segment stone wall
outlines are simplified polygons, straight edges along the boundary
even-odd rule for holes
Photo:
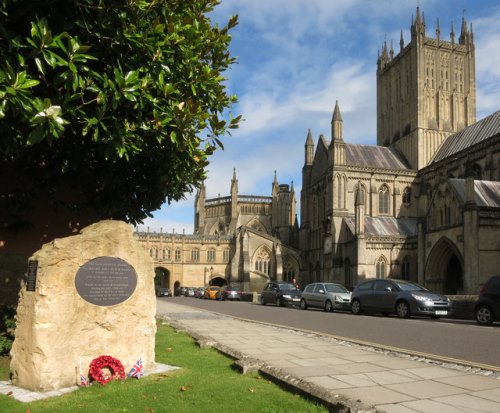
[[[82,230],[80,234],[55,240],[45,245],[29,259],[38,261],[35,291],[27,291],[26,285],[21,288],[17,313],[17,326],[12,350],[11,370],[13,384],[35,391],[47,391],[71,386],[77,383],[78,371],[81,363],[83,374],[87,375],[90,362],[98,356],[107,355],[120,359],[127,373],[138,358],[142,357],[145,371],[155,368],[154,360],[156,299],[154,292],[154,268],[152,259],[134,238],[132,229],[127,223],[116,221],[101,221]],[[137,283],[131,295],[124,301],[114,305],[100,305],[92,304],[81,296],[75,287],[75,278],[80,268],[99,257],[111,257],[122,260],[135,270]]]

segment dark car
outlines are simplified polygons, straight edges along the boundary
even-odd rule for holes
[[[290,305],[297,305],[300,303],[301,295],[301,291],[293,284],[288,282],[280,281],[272,281],[267,283],[261,294],[260,301],[262,305],[271,304],[276,304],[277,306]]]
[[[219,291],[216,296],[216,298],[222,300],[222,301],[227,300],[236,300],[240,301],[241,299],[242,292],[238,287],[234,286],[223,286]]]
[[[157,297],[163,297],[161,296],[168,297],[172,295],[170,289],[166,287],[157,287],[155,291]]]
[[[490,325],[495,321],[500,319],[500,275],[497,275],[490,278],[482,287],[480,291],[480,295],[475,305],[474,312],[477,323],[481,325]]]
[[[174,290],[174,296],[184,296],[186,292],[187,288],[188,287],[178,287],[178,288]]]
[[[417,283],[409,281],[393,279],[372,279],[357,285],[352,294],[351,301],[351,311],[355,314],[360,314],[365,311],[368,312],[378,312],[386,315],[392,313],[396,314],[398,317],[405,318],[415,315],[431,316],[433,319],[448,315],[452,312],[451,302],[446,296],[432,292]]]
[[[300,304],[301,309],[306,309],[309,307],[313,307],[322,308],[326,311],[330,312],[336,310],[350,310],[351,293],[342,285],[337,283],[313,283],[306,286],[302,292]]]

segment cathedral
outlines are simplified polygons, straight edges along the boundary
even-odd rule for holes
[[[155,261],[157,269],[157,284],[172,287],[236,283],[247,291],[260,291],[268,279],[296,280],[302,286],[314,281],[336,281],[350,288],[368,278],[399,278],[416,281],[435,291],[450,294],[477,294],[480,285],[498,270],[500,260],[500,111],[476,122],[475,46],[472,26],[468,27],[464,17],[457,39],[452,25],[449,40],[442,39],[438,20],[434,37],[427,37],[425,19],[418,6],[411,25],[411,38],[406,45],[401,31],[398,54],[384,42],[377,64],[377,146],[350,144],[343,134],[343,123],[339,101],[334,107],[329,138],[321,134],[315,143],[311,130],[307,133],[300,199],[300,227],[295,214],[296,202],[293,185],[278,184],[275,172],[271,197],[239,195],[235,171],[231,183],[230,196],[206,199],[204,185],[198,190],[195,202],[195,229],[192,235],[163,234],[144,232],[136,234]]]

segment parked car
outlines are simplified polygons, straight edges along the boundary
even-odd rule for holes
[[[236,300],[240,301],[241,299],[242,292],[238,287],[234,286],[222,286],[217,294],[217,298],[223,301],[226,300]]]
[[[187,287],[178,287],[178,288],[174,290],[174,296],[185,296],[185,293],[187,289]]]
[[[272,281],[267,283],[261,294],[260,301],[262,305],[271,304],[276,304],[277,306],[290,305],[300,305],[301,294],[300,290],[293,284],[288,282],[282,281]]]
[[[194,290],[194,297],[197,298],[204,298],[204,294],[205,288],[203,287],[199,287]]]
[[[350,310],[351,293],[343,285],[336,283],[313,283],[307,285],[302,292],[300,304],[301,309],[306,309],[309,307],[313,307],[322,308],[326,311],[330,312],[336,310]]]
[[[360,283],[354,290],[351,297],[351,311],[355,314],[360,314],[365,311],[368,312],[378,312],[386,315],[392,313],[402,318],[406,318],[412,315],[424,315],[436,318],[450,314],[452,310],[451,302],[446,296],[432,292],[417,283],[409,281],[393,279],[373,279]]]
[[[490,325],[495,321],[500,319],[500,275],[496,275],[491,277],[482,287],[480,291],[480,295],[476,303],[475,302],[474,312],[477,323],[481,325]]]
[[[155,290],[156,296],[159,297],[163,297],[161,296],[167,297],[172,296],[171,290],[169,288],[165,287],[157,287]]]
[[[183,294],[187,297],[194,297],[195,293],[195,289],[192,287],[187,287],[185,293]]]
[[[220,289],[220,287],[215,286],[211,286],[206,288],[205,289],[204,294],[204,298],[208,299],[212,299],[215,300],[217,294]]]

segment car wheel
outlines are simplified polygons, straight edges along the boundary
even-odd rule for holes
[[[264,297],[261,297],[261,305],[266,305],[266,301],[265,301]]]
[[[305,299],[302,298],[300,302],[300,309],[304,310],[308,309],[306,308],[308,307],[306,302]]]
[[[478,324],[483,325],[491,325],[494,319],[492,311],[490,307],[483,305],[481,305],[476,309],[475,313],[475,317]]]
[[[410,310],[407,302],[405,301],[399,301],[396,305],[396,313],[398,317],[403,318],[408,318],[410,315]]]
[[[361,304],[359,300],[356,299],[352,301],[351,306],[351,310],[353,314],[358,315],[362,313],[362,311]]]
[[[333,312],[334,309],[331,301],[329,300],[327,300],[325,304],[324,310],[327,312]]]
[[[276,301],[276,305],[279,307],[281,307],[283,304],[281,299],[279,298],[277,298]]]

